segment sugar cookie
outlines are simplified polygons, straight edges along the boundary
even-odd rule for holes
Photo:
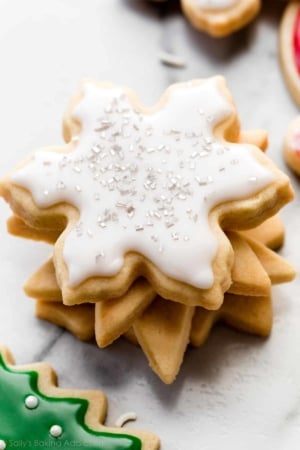
[[[290,1],[283,15],[280,27],[279,36],[279,52],[282,70],[287,85],[292,96],[298,105],[300,105],[300,1]]]
[[[293,195],[289,181],[256,146],[239,142],[240,134],[239,122],[233,102],[222,77],[179,84],[169,88],[156,107],[148,109],[142,107],[131,90],[114,86],[85,82],[72,101],[65,117],[64,128],[67,144],[63,147],[46,149],[36,153],[0,182],[0,193],[10,204],[15,214],[33,229],[50,230],[65,229],[55,243],[54,262],[57,279],[65,304],[69,305],[89,301],[99,301],[123,296],[139,276],[144,276],[160,296],[192,306],[197,305],[217,310],[231,284],[231,269],[233,261],[233,251],[223,229],[253,228],[277,212]]]
[[[226,36],[240,29],[253,20],[260,10],[261,4],[261,0],[181,0],[182,9],[189,20],[195,28],[202,30],[215,37],[221,37]]]
[[[0,346],[0,440],[2,449],[11,448],[22,445],[33,449],[38,443],[38,448],[50,449],[55,447],[76,448],[86,447],[91,450],[95,449],[124,450],[159,450],[159,439],[151,433],[124,429],[107,427],[101,424],[105,420],[107,402],[103,393],[95,391],[83,391],[57,388],[56,375],[52,368],[45,363],[37,363],[24,366],[14,366],[12,356],[6,348]]]
[[[187,18],[196,29],[203,31],[214,37],[224,37],[242,28],[254,19],[259,12],[261,7],[261,0],[181,0],[182,9]],[[151,0],[157,2],[159,0]],[[168,0],[160,0],[164,2]]]

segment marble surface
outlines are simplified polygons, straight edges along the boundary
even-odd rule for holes
[[[84,77],[109,80],[133,87],[147,106],[155,103],[163,91],[170,83],[221,73],[225,75],[236,101],[244,129],[263,128],[268,130],[270,138],[269,156],[286,171],[281,152],[283,135],[289,122],[299,112],[288,93],[280,72],[277,53],[278,26],[285,3],[265,0],[261,14],[248,28],[222,40],[215,40],[192,29],[183,17],[177,4],[155,5],[139,0],[0,0],[0,123],[1,135],[0,176],[4,174],[31,151],[42,146],[61,143],[61,117],[67,103],[79,80]],[[0,202],[0,254],[1,268],[0,341],[10,347],[19,363],[46,360],[56,368],[62,386],[104,389],[110,401],[108,423],[112,424],[120,414],[133,409],[139,416],[134,426],[154,431],[161,437],[163,450],[195,450],[236,449],[293,450],[299,448],[300,432],[300,288],[299,277],[292,283],[274,289],[274,329],[270,339],[265,340],[240,334],[224,327],[216,328],[204,348],[188,350],[180,375],[172,386],[164,386],[148,368],[145,358],[140,350],[121,340],[105,350],[98,350],[94,344],[79,342],[68,333],[34,317],[34,303],[22,292],[22,283],[49,254],[50,249],[47,245],[25,241],[7,235],[5,222],[9,214],[8,206]],[[296,193],[295,201],[282,211],[286,224],[286,241],[282,252],[299,270],[299,181],[291,174]],[[186,68],[178,69],[163,66],[157,58],[160,50],[174,52],[185,60]]]

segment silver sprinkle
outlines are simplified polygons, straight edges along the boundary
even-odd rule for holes
[[[105,130],[111,127],[112,127],[113,123],[111,121],[104,119],[102,120],[101,121],[100,126],[96,128],[95,129],[96,132],[100,132]]]
[[[205,157],[209,155],[209,152],[205,150],[203,152],[202,150],[199,154],[200,157]]]
[[[65,155],[59,163],[59,167],[64,167],[66,166],[68,162],[68,159]]]
[[[75,230],[78,237],[82,236],[83,232],[83,224],[82,222],[80,223],[77,225],[76,224]]]
[[[199,186],[205,186],[213,182],[213,178],[210,176],[202,178],[196,176],[195,179],[198,182]]]
[[[91,148],[91,149],[94,154],[99,154],[101,150],[99,146],[96,145]]]
[[[140,231],[144,230],[144,229],[143,225],[136,225],[135,227],[136,231]]]
[[[175,224],[174,223],[167,220],[165,223],[166,228],[170,228],[174,226]]]
[[[135,208],[131,205],[126,208],[127,215],[130,219],[131,218],[134,216],[135,212]]]
[[[102,251],[98,253],[95,258],[97,264],[105,255],[103,251]]]
[[[56,186],[58,190],[62,190],[66,188],[66,186],[64,182],[63,181],[59,181]]]
[[[256,182],[257,181],[257,177],[253,176],[251,177],[249,177],[249,181],[252,182]]]
[[[121,201],[119,201],[116,203],[116,207],[119,208],[124,208],[125,210],[126,206],[126,203]]]

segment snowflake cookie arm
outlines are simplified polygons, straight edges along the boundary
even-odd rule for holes
[[[61,446],[79,448],[83,446],[91,450],[101,449],[106,450],[156,450],[160,447],[158,437],[150,433],[133,430],[125,430],[118,428],[109,428],[99,424],[104,420],[106,412],[106,399],[102,392],[59,389],[56,385],[56,376],[52,368],[45,363],[41,363],[23,366],[14,366],[12,356],[6,348],[0,346],[0,416],[1,420],[0,441],[3,449],[9,449],[11,445],[22,442],[22,448],[33,448],[35,442],[40,442],[40,446],[48,450],[56,445]]]

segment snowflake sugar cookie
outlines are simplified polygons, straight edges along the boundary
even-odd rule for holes
[[[232,248],[221,228],[252,228],[271,216],[292,198],[292,191],[288,180],[256,146],[239,142],[239,123],[233,103],[222,76],[175,85],[169,88],[156,106],[150,109],[142,107],[132,91],[117,86],[85,82],[73,100],[65,118],[65,137],[68,142],[64,147],[47,149],[37,152],[4,179],[0,185],[1,194],[7,199],[15,213],[33,228],[50,230],[60,228],[64,230],[55,245],[54,260],[57,276],[65,305],[118,297],[125,294],[136,278],[144,276],[162,297],[192,305],[198,305],[213,309],[218,308],[223,300],[223,294],[231,284]]]

